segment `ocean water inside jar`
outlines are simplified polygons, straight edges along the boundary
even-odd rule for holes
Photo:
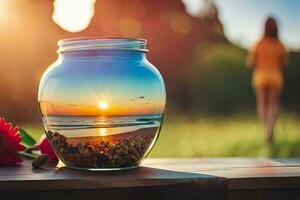
[[[46,116],[43,117],[43,121],[45,125],[45,129],[52,131],[57,132],[68,138],[75,138],[98,137],[107,138],[120,137],[120,134],[142,134],[146,130],[152,132],[157,132],[160,125],[162,116],[158,114],[152,114],[148,115],[108,116],[66,116],[62,115]]]

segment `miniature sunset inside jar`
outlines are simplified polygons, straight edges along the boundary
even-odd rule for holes
[[[159,134],[161,128],[166,99],[164,82],[159,72],[146,58],[145,40],[121,38],[83,38],[63,40],[59,42],[60,47],[58,51],[60,53],[59,60],[52,65],[45,73],[42,78],[39,89],[39,105],[44,126],[50,143],[58,156],[65,165],[72,168],[92,170],[116,170],[137,167],[151,150]]]

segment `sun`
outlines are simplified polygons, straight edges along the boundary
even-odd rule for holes
[[[109,106],[107,102],[103,100],[98,102],[98,106],[101,110],[105,110],[108,109]]]

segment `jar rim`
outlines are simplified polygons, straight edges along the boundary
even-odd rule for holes
[[[57,43],[59,47],[57,51],[59,53],[73,51],[95,50],[126,50],[137,51],[148,52],[148,49],[146,47],[147,41],[146,39],[136,38],[111,37],[75,37],[71,38],[68,38],[59,40]]]

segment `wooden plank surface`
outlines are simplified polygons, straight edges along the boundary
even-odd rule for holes
[[[100,199],[106,198],[107,199],[238,199],[242,196],[253,199],[282,199],[294,197],[300,199],[299,195],[300,187],[300,159],[277,159],[255,158],[191,158],[171,159],[153,158],[146,160],[140,168],[123,171],[97,172],[82,171],[69,169],[64,167],[56,168],[53,166],[48,166],[42,169],[33,170],[28,161],[23,162],[21,166],[0,168],[0,200],[21,198],[24,199],[32,199],[33,196],[39,199],[87,199],[87,193],[89,198]],[[279,194],[274,198],[274,192]]]
[[[251,158],[217,158],[185,159],[175,159],[156,159],[146,160],[145,165],[150,166],[154,166],[158,168],[191,173],[211,175],[213,176],[226,178],[229,190],[269,188],[278,188],[279,186],[282,188],[300,188],[300,159],[296,158],[284,159]]]

